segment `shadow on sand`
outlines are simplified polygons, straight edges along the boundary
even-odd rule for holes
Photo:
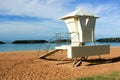
[[[86,62],[91,63],[86,66],[90,66],[102,64],[106,64],[110,63],[119,62],[120,61],[120,57],[114,57],[116,58],[105,59],[99,58],[101,59],[91,59],[83,61]]]
[[[103,64],[113,63],[118,62],[120,61],[120,57],[114,57],[116,58],[105,59],[101,58],[97,59],[90,59],[84,60],[81,62],[86,62],[89,63],[85,66],[91,66]],[[63,62],[58,63],[60,64],[64,64],[73,63],[73,60],[71,59],[65,59],[63,60],[59,60]],[[44,60],[55,61],[60,61],[57,59],[44,58]],[[81,64],[76,65],[78,66],[79,65],[80,67]]]

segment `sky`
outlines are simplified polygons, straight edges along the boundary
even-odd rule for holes
[[[95,31],[95,36],[96,38],[109,37],[120,37],[120,0],[0,0],[0,40],[24,40],[31,39],[29,40],[36,39],[43,39],[48,40],[55,36],[56,33],[67,32],[68,32],[67,28],[64,22],[58,19],[61,17],[75,10],[80,8],[89,11],[94,14],[100,17],[101,18],[97,19]]]

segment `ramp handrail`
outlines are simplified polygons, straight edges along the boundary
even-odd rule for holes
[[[64,39],[65,40],[67,41],[65,41],[67,46],[69,43],[67,42],[71,39],[71,42],[73,38],[74,39],[78,34],[77,32],[76,35],[75,34],[72,38],[69,36],[73,33],[56,33],[56,36],[55,36],[48,40],[48,43],[44,45],[44,44],[39,46],[38,50],[40,51],[42,47],[45,51],[45,54],[49,53],[49,50],[51,50],[51,43],[52,45],[54,41],[54,45],[59,46],[57,45],[61,46],[63,42],[60,41]],[[75,32],[74,31],[74,33],[75,33]],[[59,35],[58,36],[58,34],[59,34]],[[39,53],[39,52],[38,51],[38,53]]]

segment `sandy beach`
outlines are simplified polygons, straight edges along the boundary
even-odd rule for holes
[[[62,58],[64,58],[66,55],[66,51],[62,52],[64,53],[58,52],[50,56],[45,59],[38,59],[38,55],[39,55],[44,53],[44,51],[40,51],[39,54],[38,53],[38,51],[26,51],[8,52],[0,52],[0,80],[53,80],[72,79],[83,77],[96,75],[107,74],[111,73],[112,72],[119,71],[120,73],[120,47],[110,48],[110,54],[100,56],[103,58],[98,60],[99,56],[93,56],[87,57],[89,58],[80,65],[82,66],[74,67],[74,68],[72,67],[73,63],[73,61],[69,59],[65,59],[62,61],[57,61],[57,59]],[[57,63],[62,63],[58,65],[57,64]]]

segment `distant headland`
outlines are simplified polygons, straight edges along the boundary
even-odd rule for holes
[[[95,41],[97,42],[120,42],[120,38],[101,38],[97,40]]]
[[[34,43],[47,43],[49,41],[43,40],[16,40],[11,43],[16,44],[21,44]]]
[[[0,44],[6,44],[4,42],[0,41]]]
[[[41,43],[52,43],[63,42],[61,43],[66,42],[72,42],[70,40],[66,40],[62,39],[64,40],[55,40],[51,41],[43,40],[17,40],[10,42],[8,43],[16,44],[28,44]],[[94,41],[98,42],[120,42],[120,38],[101,38]],[[6,44],[9,42],[6,42],[0,41],[0,44]]]

